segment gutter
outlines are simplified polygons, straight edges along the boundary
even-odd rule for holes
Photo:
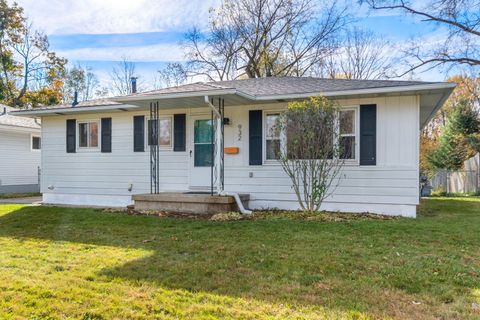
[[[82,112],[83,111],[89,112],[90,111],[101,111],[105,110],[106,111],[123,109],[127,110],[128,109],[136,109],[141,107],[130,105],[102,105],[100,106],[88,106],[66,107],[62,108],[40,109],[23,110],[13,111],[9,113],[15,116],[37,116],[54,114],[59,115]]]
[[[213,90],[192,91],[180,93],[155,94],[142,94],[111,98],[109,100],[117,102],[126,102],[137,101],[152,100],[159,99],[157,100],[170,99],[174,99],[194,97],[199,97],[213,95],[221,95],[236,94],[238,90],[234,89],[217,89]]]
[[[35,132],[37,133],[41,131],[41,128],[26,127],[22,126],[5,124],[0,124],[0,130],[14,131],[23,132]]]

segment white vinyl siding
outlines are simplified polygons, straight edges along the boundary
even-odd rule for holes
[[[72,116],[44,117],[42,161],[44,165],[42,179],[42,191],[49,194],[60,194],[85,196],[89,195],[129,197],[133,194],[150,192],[150,169],[149,165],[150,157],[148,144],[145,148],[146,152],[133,152],[133,115],[143,115],[147,116],[147,112],[142,113],[121,112],[123,113],[109,113],[95,114],[95,118],[112,117],[112,153],[88,152],[66,153],[65,144],[66,119],[76,118],[77,123],[92,119],[92,114],[78,115]],[[188,186],[188,155],[184,152],[175,152],[161,148],[160,153],[160,172],[161,180],[160,185],[163,190],[185,190]],[[128,191],[130,184],[133,186],[132,191]],[[47,188],[53,187],[52,191]]]
[[[38,169],[40,162],[41,153],[37,150],[32,150],[32,136],[40,137],[40,130],[31,131],[23,129],[22,130],[6,129],[0,128],[0,186],[21,185],[29,185],[38,183]]]

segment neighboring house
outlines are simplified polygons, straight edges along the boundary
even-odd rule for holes
[[[41,159],[41,128],[40,124],[37,120],[28,118],[10,115],[9,113],[15,109],[0,104],[0,193],[12,193],[35,192],[39,192],[39,171]]]
[[[268,127],[279,113],[287,107],[288,101],[323,95],[337,101],[352,123],[342,132],[353,145],[352,158],[346,160],[341,182],[334,194],[324,201],[321,209],[350,212],[370,212],[414,217],[419,200],[419,132],[448,97],[455,85],[450,83],[434,83],[409,81],[357,80],[281,77],[190,84],[104,100],[85,102],[73,107],[68,105],[17,112],[23,116],[41,118],[43,127],[42,186],[44,202],[60,204],[123,206],[131,204],[133,194],[168,191],[211,190],[250,194],[249,208],[268,208],[299,209],[289,180],[276,160],[276,150],[282,142],[279,136],[270,135]],[[215,133],[212,129],[218,118],[223,118],[224,127]],[[151,119],[160,122],[158,140],[155,136],[155,125],[149,126]],[[160,143],[158,147],[152,143],[151,139]]]

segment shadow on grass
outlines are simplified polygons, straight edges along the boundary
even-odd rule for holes
[[[480,252],[468,252],[469,246],[476,247],[480,241],[478,226],[480,222],[479,202],[449,199],[448,203],[435,200],[424,205],[426,210],[433,210],[441,219],[406,219],[387,221],[357,221],[350,223],[327,223],[287,220],[220,222],[139,217],[108,213],[97,210],[47,207],[25,207],[0,216],[0,237],[31,238],[130,248],[142,248],[155,253],[140,259],[131,261],[117,267],[98,271],[99,276],[137,281],[149,281],[171,289],[182,289],[283,303],[321,306],[343,310],[356,310],[377,315],[404,316],[417,312],[435,314],[445,312],[442,302],[455,300],[478,287],[478,277],[468,276],[459,278],[458,274],[471,274],[473,265],[462,260],[462,249],[478,262]],[[431,305],[413,305],[412,301],[429,295]],[[460,214],[448,210],[464,210]],[[393,309],[391,299],[397,300]]]

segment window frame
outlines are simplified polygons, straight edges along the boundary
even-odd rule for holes
[[[267,159],[267,116],[271,115],[275,115],[275,114],[280,116],[284,109],[266,109],[268,110],[263,110],[262,115],[262,156],[263,164],[280,165],[279,159]],[[280,132],[280,138],[279,136],[280,144],[280,152],[282,152],[286,139],[284,132]]]
[[[167,115],[163,116],[163,115],[158,118],[159,121],[163,119],[169,119],[170,123],[171,123],[170,130],[170,145],[168,146],[164,145],[160,145],[160,141],[158,141],[158,145],[161,151],[173,151],[174,143],[174,124],[173,115]],[[145,129],[145,148],[149,148],[149,121],[152,119],[148,116],[145,116],[145,122],[146,120],[144,131]],[[158,138],[160,139],[160,134]]]
[[[340,118],[339,116],[338,128],[339,132],[338,133],[338,138],[345,137],[354,137],[355,139],[355,146],[354,151],[355,149],[354,158],[352,159],[340,159],[342,160],[347,164],[359,164],[359,129],[360,121],[359,112],[360,106],[358,105],[354,105],[356,106],[341,106],[339,112],[350,111],[354,111],[354,123],[355,129],[353,134],[341,134],[340,127]],[[335,142],[339,144],[339,141]]]
[[[359,154],[360,150],[359,143],[360,134],[359,130],[360,120],[360,105],[348,105],[344,106],[340,106],[339,112],[346,111],[354,110],[354,116],[355,134],[348,134],[340,135],[340,123],[338,122],[337,130],[339,130],[337,135],[340,139],[341,136],[353,136],[355,139],[355,157],[352,159],[342,159],[345,165],[359,165]],[[262,153],[263,165],[280,165],[279,160],[277,159],[266,159],[266,145],[267,139],[266,132],[267,122],[266,120],[268,115],[275,114],[281,114],[285,109],[267,109],[263,110],[262,119],[263,123],[262,124]],[[286,142],[286,132],[280,132],[280,153],[283,150]],[[339,140],[334,143],[339,143]]]
[[[83,120],[77,120],[76,123],[76,132],[77,136],[76,143],[76,147],[78,152],[100,152],[101,148],[102,137],[101,136],[101,120],[99,119],[87,119]],[[80,124],[84,124],[86,123],[88,124],[93,123],[97,123],[98,132],[97,133],[97,146],[95,147],[88,146],[86,147],[81,147],[80,144]],[[88,144],[90,144],[90,130],[87,137],[88,141],[87,145]]]
[[[31,152],[41,152],[42,148],[42,138],[40,134],[32,134],[34,133],[30,134],[30,148]],[[40,140],[40,148],[37,149],[33,148],[33,139],[35,138],[39,138]]]
[[[212,140],[209,144],[208,142],[198,143],[195,142],[195,122],[204,120],[208,121],[212,121],[211,125],[212,125],[214,131],[215,125],[215,119],[211,119],[210,115],[205,114],[205,118],[201,117],[201,113],[200,115],[195,115],[192,120],[191,123],[191,152],[193,152],[193,155],[191,155],[192,160],[191,161],[193,168],[209,168],[210,166],[211,165],[205,166],[196,166],[195,164],[196,158],[197,160],[196,153],[196,149],[195,147],[197,144],[202,145],[207,145],[211,144],[214,151],[215,147],[215,136],[212,137]],[[215,158],[210,159],[214,162],[215,162]]]

